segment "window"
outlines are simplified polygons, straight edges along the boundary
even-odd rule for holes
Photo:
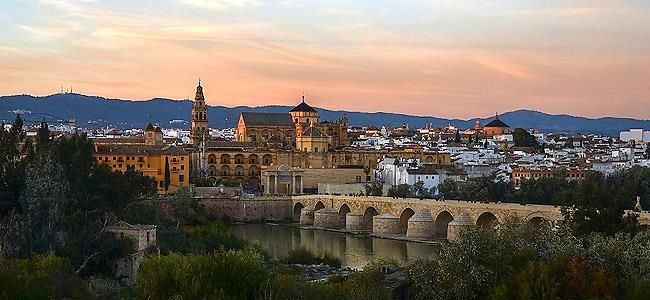
[[[179,182],[184,182],[184,175],[179,175]]]
[[[315,147],[314,152],[318,152],[318,147]]]
[[[184,165],[181,165],[180,168],[182,170],[184,170]]]

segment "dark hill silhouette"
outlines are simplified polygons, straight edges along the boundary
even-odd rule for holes
[[[38,122],[44,118],[51,122],[57,122],[63,119],[75,119],[78,126],[96,128],[110,126],[121,128],[144,128],[150,116],[153,122],[159,123],[164,127],[190,128],[188,123],[192,102],[188,100],[175,100],[159,98],[143,101],[137,101],[114,99],[70,93],[65,93],[41,97],[26,95],[4,96],[0,97],[0,120],[12,121],[15,116],[14,111],[23,111],[26,122]],[[631,128],[641,128],[650,129],[650,120],[640,120],[629,118],[608,117],[595,119],[568,115],[553,115],[531,110],[519,110],[501,114],[499,118],[512,127],[536,128],[545,132],[594,133],[617,137],[619,132]],[[394,113],[378,112],[374,113],[362,112],[336,111],[316,108],[322,120],[338,120],[342,115],[347,113],[351,126],[373,125],[395,127],[407,123],[413,128],[423,127],[430,122],[435,128],[452,124],[462,129],[473,126],[477,119],[447,119],[429,116],[416,116]],[[209,106],[209,126],[217,128],[234,127],[241,111],[266,112],[288,112],[293,106],[270,105],[254,107],[242,106],[229,107],[221,106]],[[479,118],[483,124],[487,124],[492,118]],[[170,124],[174,120],[178,121]]]

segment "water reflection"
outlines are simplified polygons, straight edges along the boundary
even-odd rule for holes
[[[286,256],[291,248],[303,247],[315,252],[322,251],[330,252],[341,259],[344,267],[361,268],[374,259],[379,258],[393,258],[403,261],[410,259],[431,257],[435,252],[435,246],[428,244],[376,238],[369,237],[364,235],[355,235],[328,231],[309,229],[303,229],[287,226],[268,224],[234,224],[231,231],[238,237],[248,240],[256,240],[273,255],[279,257]]]

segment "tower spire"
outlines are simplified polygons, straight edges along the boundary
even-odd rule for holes
[[[304,91],[301,98],[302,98],[302,103],[305,103],[305,96]]]

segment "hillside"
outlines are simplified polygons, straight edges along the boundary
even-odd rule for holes
[[[151,116],[152,121],[167,126],[189,128],[189,118],[192,102],[188,100],[175,100],[158,98],[144,101],[137,101],[114,99],[76,94],[56,94],[39,98],[28,95],[4,96],[0,97],[0,120],[11,121],[15,116],[15,111],[22,112],[26,122],[37,122],[43,119],[53,122],[63,119],[75,119],[79,127],[96,127],[114,126],[120,128],[129,128],[144,127]],[[502,114],[501,119],[512,127],[536,128],[545,132],[596,133],[616,137],[620,131],[632,128],[641,128],[650,129],[650,120],[642,120],[610,117],[594,119],[584,117],[565,115],[554,115],[528,110],[519,110]],[[476,120],[448,119],[429,116],[415,116],[403,114],[376,112],[378,113],[336,111],[317,108],[322,120],[336,120],[347,112],[351,126],[373,125],[395,127],[407,123],[413,128],[424,127],[428,122],[437,127],[452,124],[462,128],[472,127]],[[235,126],[239,115],[243,111],[266,112],[286,112],[293,107],[272,105],[255,107],[241,106],[231,107],[209,106],[209,121],[211,127],[222,128]],[[483,124],[489,123],[490,118],[481,118]],[[176,120],[172,125],[167,125]]]

